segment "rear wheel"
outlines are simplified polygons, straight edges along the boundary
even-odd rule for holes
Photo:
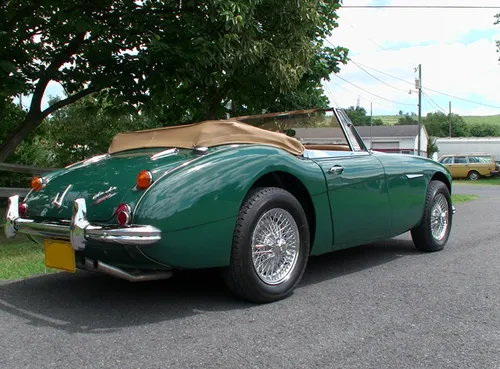
[[[238,295],[254,302],[269,302],[279,300],[290,295],[301,278],[305,269],[309,253],[309,229],[306,216],[298,200],[290,193],[280,188],[259,188],[252,191],[247,197],[241,208],[236,224],[234,233],[230,264],[224,271],[224,278],[229,288]]]
[[[477,171],[473,170],[469,172],[467,178],[470,180],[478,180],[480,178],[480,174]]]
[[[452,208],[450,192],[447,186],[442,181],[431,181],[428,187],[425,201],[423,218],[419,226],[415,227],[411,231],[412,238],[415,245],[419,250],[429,252],[439,251],[443,249],[449,237],[452,223]]]

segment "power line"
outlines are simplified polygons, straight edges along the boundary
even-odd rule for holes
[[[382,83],[387,86],[399,91],[407,92],[407,90],[404,90],[393,86],[385,82],[372,74],[362,67],[357,63],[351,59],[350,61],[354,64],[359,68],[372,77],[378,81]]]
[[[414,83],[408,81],[399,77],[389,74],[371,67],[365,65],[361,63],[358,62],[356,63],[366,68],[382,74],[393,78],[404,82],[414,86]],[[354,62],[351,58],[350,60]]]
[[[420,5],[422,6],[416,5],[363,5],[355,6],[357,5],[347,6],[342,5],[341,8],[349,8],[382,9],[382,8],[387,9],[500,9],[500,6],[469,6],[447,5],[434,5],[436,6],[428,5]]]
[[[490,105],[491,104],[486,104],[456,96],[443,92],[427,87],[424,89],[446,96],[478,105],[498,109],[500,109],[500,106]],[[409,84],[412,85],[414,84],[403,79],[376,69],[365,65],[360,63],[357,63],[364,67],[387,76],[391,77]],[[352,59],[350,60],[354,62]]]
[[[400,108],[393,105],[392,105],[381,103],[377,101],[373,101],[373,100],[363,95],[352,91],[333,81],[329,81],[334,84],[338,87],[342,89],[351,94],[360,96],[365,100],[379,106],[382,106],[394,109],[400,109]]]
[[[325,84],[324,86],[327,90],[328,94],[329,92],[330,97],[335,105],[336,105],[337,108],[340,108],[339,104],[336,101],[333,96],[334,96],[334,95],[328,86],[328,85]]]
[[[471,100],[459,97],[442,92],[426,87],[426,89],[445,96],[451,97],[456,99],[483,106],[498,109],[500,109],[500,106],[496,106],[487,104],[481,103]]]
[[[336,74],[334,74],[334,76],[355,87],[363,91],[380,99],[391,102],[398,105],[412,106],[415,104],[412,104],[404,103],[388,99],[387,99],[376,94],[370,92],[365,89],[354,84],[350,82]]]
[[[443,112],[447,115],[448,113],[437,104],[429,95],[424,92],[423,91],[423,95],[424,97],[432,108],[437,108],[437,110],[441,110]]]

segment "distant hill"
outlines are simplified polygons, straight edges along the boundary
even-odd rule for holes
[[[490,116],[462,116],[466,123],[473,124],[485,123],[494,124],[500,124],[500,115],[494,115]],[[373,116],[373,118],[378,118],[382,120],[385,124],[389,125],[393,125],[397,123],[399,117],[398,115],[386,116],[383,115],[379,116]]]

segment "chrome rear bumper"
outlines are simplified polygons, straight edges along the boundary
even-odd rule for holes
[[[76,199],[74,202],[72,220],[67,223],[59,222],[37,221],[30,219],[25,219],[20,217],[18,208],[19,202],[19,196],[16,195],[9,198],[9,204],[6,216],[5,231],[7,238],[13,238],[18,232],[34,236],[40,236],[48,238],[59,239],[70,241],[73,248],[77,251],[84,250],[88,241],[137,246],[145,246],[154,244],[161,240],[161,231],[153,226],[143,225],[132,225],[127,227],[116,225],[92,225],[87,219],[86,203],[84,199]]]

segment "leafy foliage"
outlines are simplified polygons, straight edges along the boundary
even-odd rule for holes
[[[9,162],[14,163],[30,165],[36,165],[44,167],[49,165],[51,160],[51,152],[44,144],[42,137],[46,132],[42,130],[37,130],[30,135],[22,144],[18,146],[13,155],[9,158]],[[0,95],[0,127],[0,143],[8,137],[8,134],[13,131],[18,124],[25,118],[26,114],[18,105],[14,104],[11,98]],[[28,176],[23,174],[1,172],[0,177],[0,187],[10,187],[25,186],[28,180]]]
[[[101,94],[95,94],[84,98],[55,112],[47,123],[48,133],[47,137],[54,152],[54,165],[60,167],[106,152],[114,136],[119,132],[157,127],[159,125],[146,117],[133,113],[128,114],[114,108]]]
[[[407,113],[405,114],[400,114],[400,117],[399,117],[397,122],[396,125],[413,125],[418,124],[418,120],[417,119],[416,120],[414,115],[411,115]]]
[[[436,139],[435,137],[429,137],[427,145],[427,151],[426,149],[427,155],[427,157],[432,158],[434,154],[439,152],[439,148],[437,144]]]
[[[371,124],[375,126],[383,125],[383,121],[379,118],[372,118],[370,124],[370,119],[371,117],[367,115],[367,112],[365,108],[359,106],[353,107],[355,106],[350,106],[349,108],[345,109],[345,111],[352,122],[356,126],[368,126]]]
[[[0,90],[11,96],[21,93],[33,95],[30,108],[24,120],[0,146],[0,162],[50,114],[94,92],[104,90],[109,101],[129,111],[143,109],[163,123],[180,123],[209,118],[223,118],[228,114],[237,115],[326,105],[327,101],[321,89],[320,80],[339,70],[339,65],[346,62],[347,50],[341,47],[323,47],[323,40],[335,28],[339,1],[318,2],[314,0],[295,1],[289,0],[209,0],[202,2],[191,0],[175,2],[163,0],[113,0],[87,1],[36,0],[26,2],[14,1],[4,2],[0,10],[0,17],[5,21],[0,24]],[[68,94],[63,100],[55,101],[45,110],[41,110],[41,99],[50,80],[60,83]]]
[[[425,124],[426,129],[429,135],[435,137],[448,137],[449,133],[449,116],[441,112],[436,112],[430,113],[423,119],[423,124]],[[452,134],[453,137],[466,137],[470,136],[470,126],[464,121],[462,117],[457,114],[452,114],[451,118]]]

